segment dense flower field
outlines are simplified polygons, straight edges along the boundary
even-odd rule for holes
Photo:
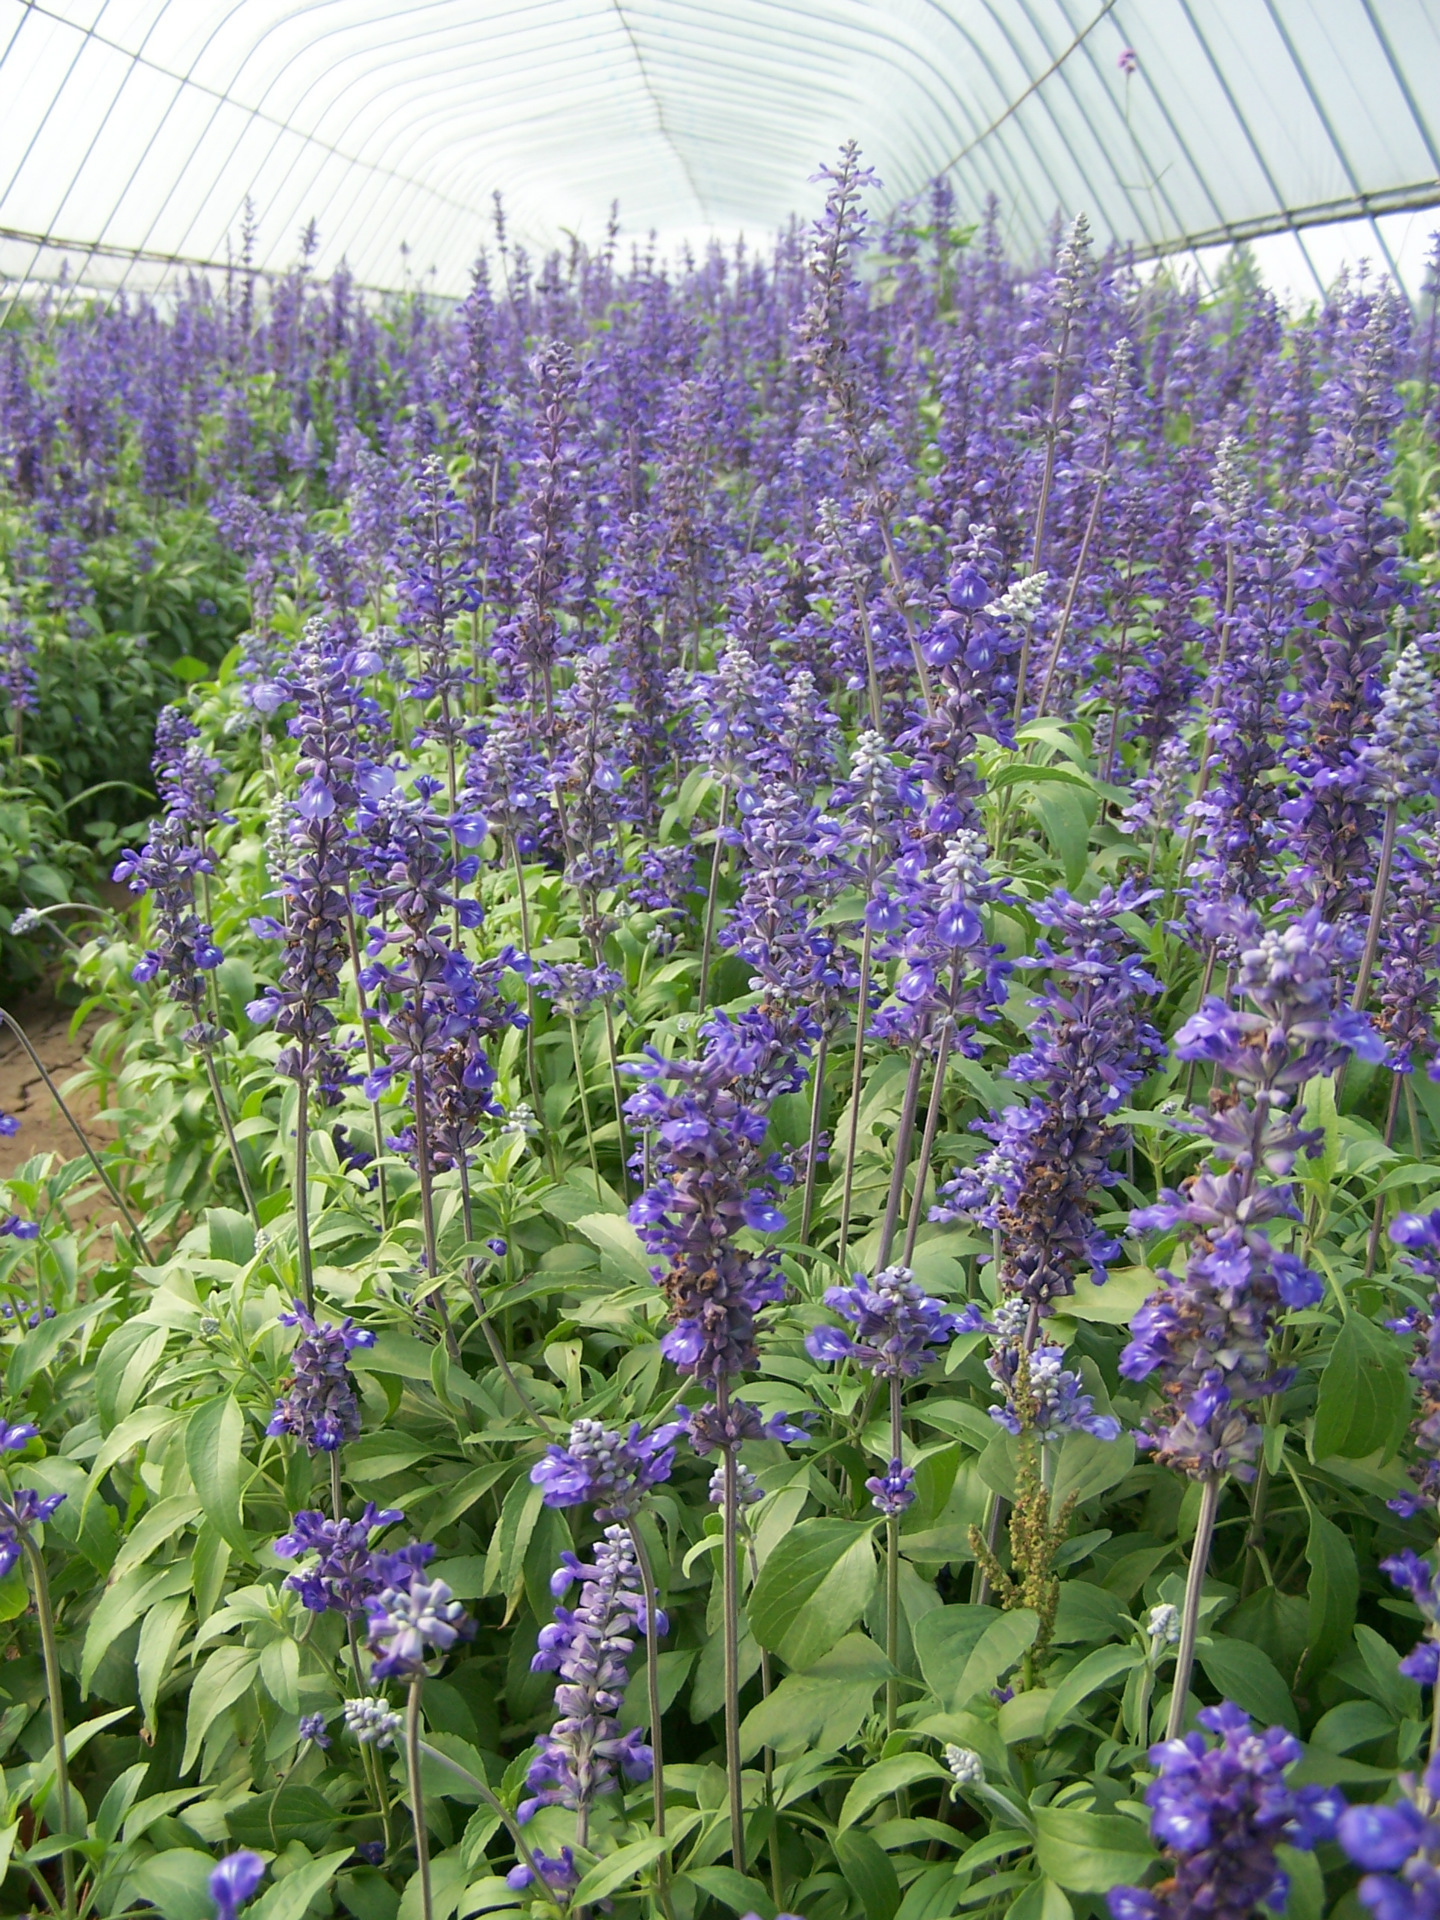
[[[155,727],[156,816],[91,834],[139,903],[130,915],[30,895],[8,938],[64,962],[102,1022],[90,1054],[115,1144],[23,1162],[6,1187],[0,1500],[0,1907],[5,1913],[439,1920],[502,1912],[878,1920],[1440,1913],[1437,1501],[1440,1496],[1440,1098],[1435,320],[1363,276],[1296,318],[1238,269],[1212,293],[1096,256],[1079,221],[1026,273],[944,193],[867,231],[868,175],[845,153],[812,230],[670,270],[611,244],[535,266],[503,233],[459,310],[365,309],[343,277],[190,286],[172,307],[38,304],[0,337],[4,674],[16,807],[57,771],[34,731],[111,631],[104,584],[195,553],[168,655],[190,687]]]

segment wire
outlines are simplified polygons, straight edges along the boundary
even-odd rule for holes
[[[1113,9],[1118,0],[1105,0],[1099,11],[1094,17],[1001,114],[960,150],[937,169],[937,173],[947,173],[998,130],[1068,59]]]

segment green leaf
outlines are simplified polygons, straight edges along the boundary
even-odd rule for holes
[[[1037,820],[1052,852],[1061,864],[1068,888],[1076,888],[1085,876],[1088,858],[1091,817],[1081,796],[1071,785],[1046,785],[1027,795],[1026,808]]]
[[[607,1856],[585,1874],[571,1896],[570,1905],[576,1909],[609,1897],[664,1855],[670,1843],[666,1837],[653,1837],[632,1843]]]
[[[206,1209],[210,1258],[245,1267],[253,1258],[255,1251],[255,1234],[253,1226],[246,1215],[233,1209],[219,1207]]]
[[[1306,1554],[1310,1569],[1308,1584],[1308,1652],[1305,1665],[1309,1677],[1321,1673],[1350,1642],[1358,1599],[1358,1570],[1354,1550],[1344,1532],[1316,1509],[1311,1509]]]
[[[1259,1647],[1242,1640],[1213,1635],[1198,1644],[1196,1658],[1212,1684],[1225,1697],[1256,1718],[1262,1726],[1281,1725],[1297,1733],[1299,1724],[1291,1691],[1269,1657]]]
[[[19,1396],[33,1378],[48,1365],[68,1339],[80,1332],[112,1303],[103,1297],[85,1305],[74,1308],[46,1320],[27,1334],[11,1355],[7,1371],[7,1387],[11,1396]]]
[[[1138,1882],[1154,1852],[1143,1823],[1123,1816],[1088,1813],[1067,1808],[1041,1807],[1034,1810],[1036,1833],[1035,1856],[1042,1873],[1069,1892],[1102,1893],[1116,1886]]]
[[[875,1560],[871,1540],[873,1524],[821,1517],[800,1523],[771,1553],[750,1596],[747,1614],[756,1643],[778,1653],[792,1669],[808,1669],[842,1637],[867,1606],[875,1580]]]
[[[868,1767],[854,1782],[847,1793],[837,1822],[840,1831],[850,1827],[884,1799],[891,1798],[903,1789],[922,1780],[930,1779],[949,1780],[948,1771],[937,1761],[921,1752],[895,1756]]]
[[[190,1603],[188,1592],[151,1605],[144,1615],[136,1658],[136,1683],[142,1711],[147,1728],[153,1733],[156,1725],[156,1706],[159,1689],[167,1674],[185,1629]]]
[[[543,1490],[522,1471],[508,1490],[486,1557],[485,1592],[503,1596],[507,1604],[507,1620],[519,1593],[523,1579],[525,1555],[542,1506]]]
[[[377,1869],[362,1865],[350,1867],[337,1878],[336,1894],[342,1908],[356,1920],[397,1920],[399,1897],[388,1881]],[[520,1898],[506,1887],[506,1900],[492,1904],[518,1906]],[[477,1905],[468,1911],[476,1912],[484,1910]]]
[[[651,1281],[650,1269],[651,1261],[635,1229],[626,1216],[593,1211],[572,1222],[575,1229],[623,1272],[631,1281],[647,1284]]]
[[[431,1379],[430,1345],[424,1341],[392,1330],[380,1330],[372,1347],[355,1349],[348,1357],[351,1369],[429,1383]]]
[[[1057,1511],[1067,1498],[1073,1497],[1079,1503],[1089,1500],[1119,1484],[1134,1465],[1136,1443],[1128,1433],[1112,1441],[1104,1441],[1086,1433],[1072,1432],[1066,1435],[1060,1446],[1052,1495],[1052,1512]]]
[[[299,1646],[295,1640],[288,1636],[268,1642],[260,1652],[260,1679],[271,1699],[287,1713],[298,1716],[300,1709],[299,1679],[300,1665]]]
[[[207,1518],[230,1547],[249,1556],[250,1546],[241,1517],[241,1476],[245,1463],[243,1452],[244,1417],[234,1397],[227,1395],[200,1404],[191,1416],[185,1433],[185,1455],[191,1478]]]
[[[1277,1861],[1289,1879],[1289,1892],[1284,1909],[1285,1920],[1321,1920],[1326,1911],[1323,1874],[1313,1852],[1280,1844],[1276,1850]]]
[[[460,1848],[455,1848],[441,1854],[431,1861],[432,1920],[449,1920],[461,1902],[469,1875]],[[397,1920],[424,1920],[423,1888],[418,1872],[408,1881],[398,1907]]]
[[[256,1796],[229,1810],[225,1821],[233,1840],[240,1846],[270,1851],[282,1851],[296,1839],[311,1849],[322,1847],[333,1832],[338,1820],[337,1812],[315,1787],[288,1782],[273,1793]]]
[[[1348,1700],[1331,1709],[1316,1723],[1311,1736],[1311,1745],[1332,1753],[1343,1754],[1365,1744],[1385,1738],[1395,1731],[1395,1720],[1383,1705],[1373,1700]]]
[[[1321,1378],[1311,1441],[1312,1456],[1317,1462],[1331,1456],[1359,1460],[1381,1449],[1386,1460],[1395,1452],[1409,1422],[1411,1403],[1406,1351],[1400,1340],[1352,1311],[1342,1325]]]
[[[153,1905],[163,1920],[213,1920],[214,1904],[209,1895],[208,1881],[217,1863],[211,1855],[187,1848],[172,1848],[155,1855],[141,1864],[128,1879],[127,1888],[131,1900],[142,1899]]]
[[[82,1655],[80,1682],[82,1692],[87,1692],[101,1660],[113,1641],[151,1607],[189,1589],[191,1570],[184,1564],[170,1566],[157,1573],[147,1569],[137,1569],[104,1591],[89,1622]]]
[[[742,1758],[767,1745],[782,1754],[808,1749],[823,1752],[837,1752],[854,1737],[870,1711],[876,1691],[892,1671],[882,1651],[863,1634],[849,1634],[808,1672],[788,1675],[743,1720],[740,1731]]]
[[[684,1876],[735,1914],[742,1915],[753,1912],[759,1915],[761,1920],[774,1920],[777,1912],[773,1902],[761,1883],[728,1867],[719,1865],[691,1869]]]
[[[962,1709],[978,1694],[988,1694],[1017,1663],[1034,1641],[1039,1628],[1039,1616],[1029,1608],[1019,1608],[1003,1614],[987,1628],[967,1660],[950,1703],[955,1709]]]
[[[864,1830],[852,1828],[839,1832],[834,1843],[837,1860],[849,1889],[859,1898],[866,1920],[893,1920],[900,1903],[900,1888],[894,1865],[878,1843]]]
[[[1134,1646],[1103,1646],[1086,1656],[1056,1685],[1046,1713],[1043,1733],[1048,1738],[1075,1716],[1078,1708],[1094,1693],[1129,1671],[1143,1660],[1143,1655]]]
[[[1040,1881],[1026,1888],[1009,1908],[1007,1920],[1073,1920],[1073,1909],[1061,1887],[1053,1880],[1044,1877]]]
[[[947,1920],[956,1913],[963,1887],[956,1877],[953,1863],[945,1863],[924,1868],[907,1887],[895,1920]]]
[[[1064,1581],[1061,1586],[1052,1641],[1056,1645],[1103,1645],[1129,1632],[1130,1626],[1118,1596],[1107,1587],[1098,1586],[1085,1578]]]
[[[962,1675],[966,1662],[987,1629],[999,1616],[996,1609],[988,1606],[953,1605],[931,1610],[915,1626],[913,1632],[915,1651],[926,1685],[937,1700],[950,1701]]]
[[[188,1702],[186,1742],[180,1772],[187,1773],[198,1757],[203,1740],[213,1721],[252,1686],[258,1673],[260,1661],[258,1652],[243,1648],[222,1647],[209,1656],[192,1686]]]
[[[254,1906],[246,1908],[246,1920],[303,1920],[312,1901],[330,1885],[339,1869],[353,1855],[353,1848],[348,1845],[294,1870],[272,1886]]]

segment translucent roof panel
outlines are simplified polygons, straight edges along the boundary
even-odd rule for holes
[[[1054,215],[1086,211],[1097,235],[1161,253],[1281,232],[1305,268],[1320,271],[1303,235],[1313,224],[1358,219],[1376,262],[1395,266],[1394,218],[1440,201],[1440,6],[1432,0],[636,0],[0,0],[0,270],[13,283],[66,271],[91,282],[150,281],[175,263],[222,261],[238,250],[246,202],[254,206],[256,264],[276,271],[292,263],[302,227],[317,222],[321,270],[345,260],[362,285],[463,293],[476,252],[492,238],[492,195],[502,191],[512,233],[533,248],[601,238],[616,200],[625,233],[671,247],[746,234],[759,242],[812,197],[806,180],[848,137],[857,139],[893,202],[948,169],[966,211],[997,194],[1016,250],[1037,250]]]

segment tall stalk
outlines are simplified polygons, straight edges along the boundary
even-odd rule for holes
[[[633,1518],[627,1521],[627,1529],[634,1550],[643,1592],[646,1612],[647,1697],[650,1722],[650,1744],[652,1756],[652,1797],[654,1836],[663,1839],[666,1829],[665,1789],[658,1659],[659,1651],[658,1596],[648,1553],[637,1522]],[[669,1919],[671,1912],[667,1863],[662,1855],[657,1865],[657,1886],[661,1907]]]
[[[697,1000],[697,1015],[703,1015],[707,1004],[708,982],[718,901],[719,880],[724,851],[724,842],[729,796],[728,785],[722,784],[713,851],[708,882]]]
[[[406,1763],[420,1885],[421,1920],[433,1920],[433,1908],[429,1851],[421,1774],[420,1708],[424,1676],[416,1673],[410,1680],[405,1719]]]
[[[361,962],[358,935],[347,872],[345,879],[346,916],[347,936],[356,989],[361,1031],[365,1052],[368,1073],[373,1076],[377,1066],[368,995],[361,979]],[[378,1098],[368,1101],[371,1112],[378,1184],[377,1192],[382,1237],[388,1230],[388,1185],[384,1161],[385,1149],[384,1131]]]
[[[71,1831],[71,1805],[61,1671],[55,1628],[54,1614],[43,1556],[27,1528],[21,1528],[19,1536],[30,1573],[41,1640],[54,1755],[60,1832],[68,1836]],[[65,1920],[74,1920],[77,1911],[73,1864],[68,1844],[61,1852]]]
[[[924,1217],[924,1195],[941,1112],[944,1085],[953,1024],[948,1014],[942,1024],[937,1044],[933,1083],[924,1126],[901,1262],[906,1267],[911,1266],[919,1227]]]
[[[864,929],[855,1020],[855,1053],[852,1073],[849,1127],[842,1179],[842,1202],[836,1263],[843,1269],[847,1252],[864,1067],[864,1047],[868,1018],[872,953],[872,933],[867,919]]]
[[[1211,1473],[1203,1479],[1201,1506],[1192,1546],[1177,1649],[1173,1691],[1166,1731],[1167,1741],[1178,1738],[1182,1729],[1196,1642],[1203,1585],[1212,1541],[1221,1485],[1221,1476]]]
[[[231,1161],[240,1186],[245,1206],[254,1227],[258,1231],[261,1225],[257,1207],[245,1168],[211,1047],[206,1044],[202,1049],[213,1098],[226,1138]]]
[[[425,1265],[430,1281],[437,1284],[433,1295],[447,1350],[452,1361],[460,1361],[460,1352],[443,1293],[438,1284],[440,1270],[429,1141],[427,1101],[424,1073],[417,1053],[413,1070],[413,1109],[415,1120],[416,1168],[421,1197],[422,1225]]]
[[[1385,1210],[1385,1195],[1382,1191],[1376,1193],[1367,1247],[1364,1276],[1367,1280],[1372,1276],[1377,1261]],[[1383,1136],[1386,1149],[1392,1148],[1403,1084],[1408,1084],[1408,1077],[1392,1069],[1391,1085]]]
[[[314,1301],[313,1264],[309,1232],[308,1186],[308,1073],[302,1071],[296,1078],[297,1107],[296,1112],[295,1195],[297,1256],[302,1298],[307,1311],[313,1313]]]
[[[464,1265],[464,1281],[480,1326],[496,1366],[532,1423],[548,1438],[553,1438],[554,1430],[523,1388],[514,1372],[480,1291],[474,1259],[467,1255]],[[463,1224],[466,1243],[474,1241],[473,1207],[468,1167],[462,1155],[460,1162],[460,1174]]]
[[[899,1118],[891,1149],[893,1161],[891,1180],[875,1263],[878,1270],[886,1267],[898,1225],[919,1097],[919,1091],[923,1068],[923,1038],[916,1041],[913,1049]]]
[[[568,1017],[577,1082],[589,1159],[598,1200],[601,1189],[601,1179],[585,1074],[581,1042],[576,1017],[572,1012]]]
[[[1111,462],[1117,413],[1124,388],[1129,358],[1128,346],[1121,346],[1112,365],[1111,392],[1100,464],[1093,501],[1050,653],[1034,717],[1038,720],[1046,713],[1067,632],[1104,502]],[[1043,528],[1037,527],[1037,544]]]
[[[732,1865],[741,1874],[746,1873],[746,1849],[739,1730],[739,1586],[738,1465],[735,1445],[727,1444],[723,1449],[722,1512],[722,1587],[726,1771],[728,1783]],[[729,1387],[724,1375],[719,1376],[716,1389],[717,1413],[722,1430],[729,1420]]]
[[[886,1652],[891,1671],[886,1681],[886,1735],[896,1732],[899,1703],[899,1516],[891,1513],[886,1520]],[[892,1373],[889,1382],[890,1446],[892,1462],[901,1460],[903,1443],[901,1381],[899,1373]]]
[[[820,1121],[823,1111],[826,1065],[829,1041],[829,1026],[822,1025],[814,1063],[800,1231],[801,1245],[808,1243],[813,1213],[818,1165]]]

